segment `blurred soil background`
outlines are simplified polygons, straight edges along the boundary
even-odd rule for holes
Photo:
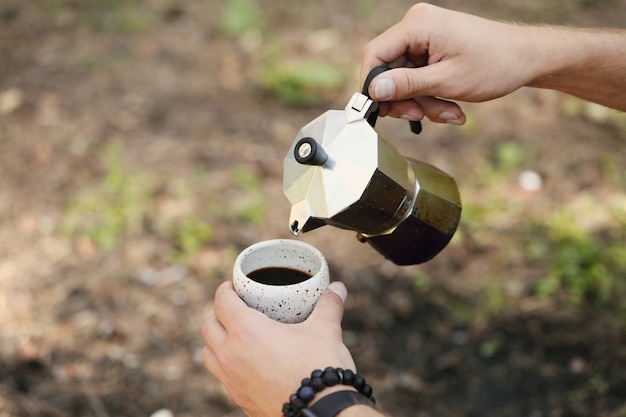
[[[273,0],[0,0],[0,416],[120,416],[139,417],[244,416],[199,362],[202,321],[211,313],[214,289],[229,276],[234,256],[247,245],[264,239],[288,237],[289,204],[282,194],[282,160],[300,127],[330,108],[342,109],[358,85],[360,50],[366,42],[402,18],[412,2],[400,0],[295,1]],[[523,89],[503,99],[464,107],[470,119],[465,127],[442,126],[427,122],[420,137],[412,136],[405,122],[382,118],[377,129],[405,154],[443,168],[457,179],[464,202],[462,224],[452,243],[436,259],[417,267],[395,267],[346,231],[325,227],[299,238],[321,248],[330,262],[333,278],[344,281],[351,290],[344,321],[345,337],[360,370],[374,386],[380,405],[392,416],[493,417],[626,416],[626,116],[555,92]],[[623,27],[626,8],[624,0],[442,0],[437,4],[497,19],[544,24]]]

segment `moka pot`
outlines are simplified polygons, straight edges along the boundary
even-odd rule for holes
[[[290,231],[295,235],[326,225],[356,231],[358,240],[368,243],[386,258],[399,265],[419,264],[431,259],[449,243],[459,224],[461,212],[461,200],[457,184],[452,177],[430,164],[402,156],[374,127],[378,111],[378,103],[367,95],[367,81],[362,94],[355,92],[344,110],[329,110],[303,127],[297,135],[284,160],[284,193],[292,205],[289,220]],[[414,123],[411,128],[418,134],[421,127]],[[373,70],[368,80],[376,75]]]

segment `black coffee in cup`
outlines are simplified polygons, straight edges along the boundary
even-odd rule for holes
[[[277,267],[273,266],[257,269],[247,274],[248,277],[253,280],[260,283],[270,285],[289,285],[302,282],[312,277],[310,273],[296,269],[285,267]]]

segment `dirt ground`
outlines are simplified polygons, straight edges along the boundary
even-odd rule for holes
[[[282,194],[282,159],[300,127],[329,108],[342,108],[358,86],[359,50],[370,39],[400,19],[411,4],[407,1],[357,1],[129,0],[0,0],[0,417],[45,416],[244,416],[199,362],[201,322],[211,313],[213,291],[229,275],[235,255],[247,245],[265,239],[288,237],[289,204]],[[458,180],[466,209],[457,238],[437,258],[421,266],[397,267],[357,241],[352,233],[325,226],[299,238],[321,248],[329,260],[333,279],[345,281],[350,292],[344,321],[345,339],[384,410],[392,416],[541,417],[626,416],[626,338],[624,290],[626,233],[626,123],[623,116],[553,92],[524,89],[494,102],[464,106],[472,121],[462,128],[424,123],[424,133],[415,138],[401,121],[382,119],[378,127],[403,153],[445,169]],[[472,1],[447,0],[437,4],[498,19],[555,24],[623,27],[626,5],[623,0]],[[565,207],[595,244],[567,259],[582,271],[616,278],[602,300],[590,289],[575,303],[576,284],[559,280],[557,288],[542,297],[537,290],[561,266],[550,220]],[[341,80],[331,86],[297,87],[316,102],[297,106],[266,77],[307,59],[331,67]],[[517,179],[523,170],[538,173],[543,182],[539,188],[522,187]],[[597,256],[614,254],[606,264]],[[592,251],[588,263],[577,261]]]

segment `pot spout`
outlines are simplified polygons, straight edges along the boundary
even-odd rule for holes
[[[307,201],[304,200],[292,205],[289,221],[289,227],[292,234],[297,236],[301,233],[310,231],[325,225],[326,224],[325,220],[311,216],[310,208]]]

